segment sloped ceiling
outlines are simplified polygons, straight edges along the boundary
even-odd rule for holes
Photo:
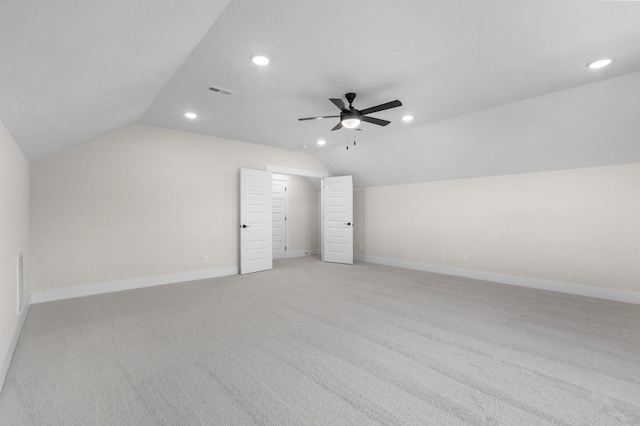
[[[20,0],[2,2],[0,9],[0,117],[27,158],[33,162],[136,122],[209,29],[230,0],[72,0],[54,1]]]
[[[368,138],[347,150],[342,146],[316,152],[318,158],[333,175],[353,174],[355,187],[379,186],[386,185],[567,169],[640,162],[640,72],[570,89],[424,125],[407,127],[391,134]]]
[[[0,117],[30,161],[36,161],[134,122],[297,150],[305,144],[333,174],[353,174],[357,186],[375,185],[588,166],[638,161],[638,74],[640,67],[640,2],[607,1],[507,0],[410,0],[399,2],[376,0],[167,1],[66,1],[61,5],[28,0],[4,6],[0,19],[2,42]],[[404,106],[372,115],[393,122],[384,128],[363,122],[362,131],[330,131],[338,119],[299,122],[296,118],[338,113],[328,97],[343,97],[346,92],[357,92],[354,106],[360,109],[399,98]],[[614,58],[612,66],[595,72],[586,68],[585,63],[604,56]],[[261,69],[250,62],[251,54],[266,53],[273,61]],[[229,97],[207,90],[212,85],[233,91]],[[185,120],[185,111],[197,112],[197,120]],[[416,119],[404,124],[399,118],[411,113]],[[323,148],[315,144],[320,137],[328,142]],[[344,145],[359,141],[347,151]]]

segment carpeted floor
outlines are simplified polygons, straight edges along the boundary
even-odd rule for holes
[[[351,266],[323,263],[314,257],[276,261],[272,271],[32,305],[0,398],[0,425],[156,425],[244,425],[419,424],[442,425],[640,425],[640,306],[361,263]]]

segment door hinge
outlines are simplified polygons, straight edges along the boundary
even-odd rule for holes
[[[286,252],[287,248],[286,245],[284,249],[285,249]]]

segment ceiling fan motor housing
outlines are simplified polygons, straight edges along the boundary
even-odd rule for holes
[[[341,112],[340,117],[341,121],[347,120],[350,119],[356,119],[360,120],[362,116],[362,114],[357,110],[353,109],[350,111],[345,111]]]

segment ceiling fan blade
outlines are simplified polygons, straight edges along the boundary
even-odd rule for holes
[[[332,131],[341,129],[343,126],[341,122],[339,122],[335,127],[331,129]]]
[[[334,118],[341,117],[338,115],[333,115],[329,116],[323,116],[311,117],[301,118],[297,119],[300,121],[309,120],[319,119],[330,118]]]
[[[361,119],[363,121],[382,126],[386,126],[386,125],[390,124],[390,121],[380,119],[372,117],[364,116],[362,116]]]
[[[349,111],[344,102],[342,99],[334,98],[330,98],[330,101],[335,105],[342,111]]]
[[[397,107],[402,106],[402,104],[399,100],[396,100],[389,102],[372,107],[361,110],[360,109],[361,114],[368,114],[388,109]]]

